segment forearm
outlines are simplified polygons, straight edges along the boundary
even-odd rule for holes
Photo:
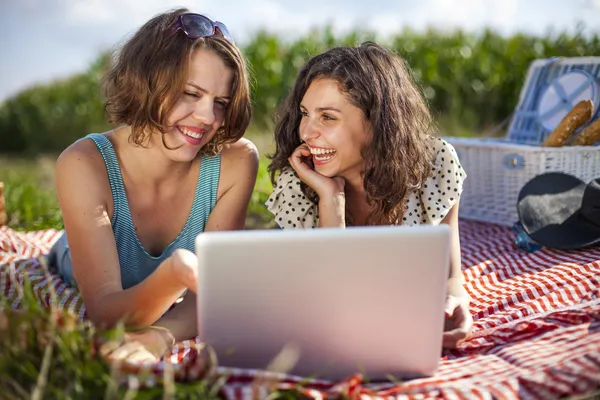
[[[319,227],[346,227],[345,218],[345,197],[341,194],[340,196],[336,196],[321,198],[318,205],[319,223]]]
[[[447,294],[452,296],[459,297],[467,296],[467,292],[462,282],[462,279],[458,278],[449,278],[447,282],[446,289],[447,287]]]
[[[196,293],[188,292],[185,296],[182,302],[173,309],[159,319],[154,325],[168,329],[178,342],[179,341],[194,338],[197,334],[197,304]]]
[[[460,244],[457,231],[452,234],[452,241],[450,255],[450,271],[447,283],[447,294],[457,297],[468,297],[468,293],[464,287],[464,279],[462,274]]]
[[[449,275],[447,283],[447,291],[448,295],[452,295],[456,297],[460,297],[467,296],[466,288],[465,290],[464,285],[464,280],[462,275],[461,262],[460,245],[457,241],[453,236],[453,242],[450,253],[450,268]]]
[[[169,265],[170,258],[161,263],[153,273],[137,285],[125,290],[111,293],[104,296],[99,300],[95,315],[91,315],[92,321],[102,326],[111,327],[122,319],[127,327],[142,327],[150,325],[157,321],[186,289],[179,279],[173,274]]]
[[[450,250],[449,261],[450,265],[449,270],[448,283],[447,287],[450,295],[464,292],[462,269],[461,248],[459,228],[458,211],[458,203],[456,205],[452,207],[442,221],[442,223],[446,224],[450,227],[451,233]]]
[[[168,313],[164,315],[152,325],[143,330],[144,344],[149,351],[159,357],[171,348],[176,342],[194,338],[197,334],[196,296],[193,292],[188,292],[181,303]]]

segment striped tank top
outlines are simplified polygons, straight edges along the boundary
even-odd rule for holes
[[[200,170],[193,203],[190,214],[185,225],[179,234],[163,251],[160,256],[152,256],[144,248],[136,235],[118,161],[112,143],[102,134],[89,134],[84,139],[88,138],[94,141],[105,162],[114,205],[114,213],[111,221],[116,243],[120,266],[123,289],[129,288],[139,283],[149,276],[155,269],[177,249],[185,249],[194,252],[196,236],[204,231],[205,226],[211,211],[215,207],[220,171],[221,156],[202,156]]]

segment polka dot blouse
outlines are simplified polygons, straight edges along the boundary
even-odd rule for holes
[[[406,199],[407,207],[402,219],[398,224],[409,225],[429,224],[436,225],[440,223],[454,204],[458,202],[461,194],[466,174],[459,162],[457,155],[452,145],[440,138],[432,138],[435,149],[435,158],[432,165],[432,173],[420,190],[411,192]],[[301,190],[299,178],[291,167],[286,167],[281,171],[273,191],[266,203],[267,208],[275,217],[276,223],[282,228],[314,228],[318,226],[318,206],[307,198]]]

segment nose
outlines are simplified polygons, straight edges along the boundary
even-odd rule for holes
[[[316,139],[320,134],[315,122],[312,121],[310,117],[305,117],[302,121],[300,125],[300,139],[305,142]]]
[[[211,125],[215,122],[214,101],[206,96],[196,103],[193,112],[193,118],[199,121],[205,125]]]

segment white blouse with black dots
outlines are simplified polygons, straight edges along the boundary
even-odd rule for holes
[[[461,194],[466,174],[459,162],[457,155],[453,146],[441,138],[432,138],[435,149],[435,159],[432,166],[432,174],[425,182],[421,190],[411,192],[406,200],[407,207],[402,219],[398,224],[405,225],[415,225],[424,224],[437,225],[441,222],[453,205],[457,203]],[[267,208],[275,217],[276,223],[282,228],[314,228],[318,226],[318,218],[317,205],[307,198],[301,190],[300,185],[300,179],[291,167],[286,167],[282,171],[277,180],[273,191],[266,203]]]

